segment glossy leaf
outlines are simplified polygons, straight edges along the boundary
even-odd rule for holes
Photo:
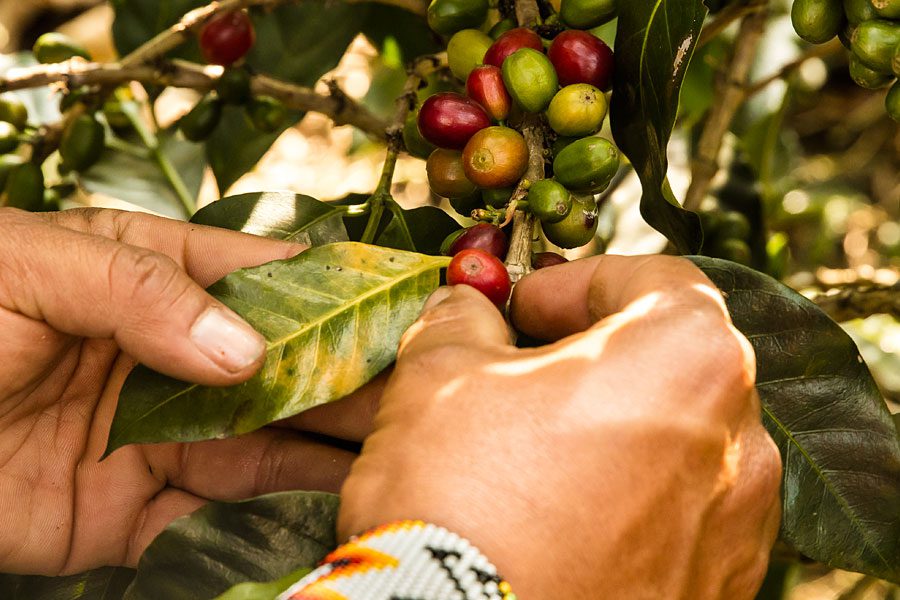
[[[0,574],[0,598],[7,600],[120,600],[134,577],[135,571],[131,569],[107,567],[76,575],[57,577],[49,577]]]
[[[900,442],[892,418],[868,369],[851,338],[809,300],[771,278],[746,267],[716,259],[692,257],[723,292],[735,324],[753,344],[758,362],[757,387],[762,401],[764,423],[780,449],[784,466],[782,536],[800,552],[834,567],[867,573],[896,582],[900,579]]]
[[[190,222],[204,225],[213,226],[275,239],[317,246],[349,240],[342,219],[344,212],[339,208],[308,196],[282,192],[259,192],[239,195],[221,199],[203,208],[194,215]]]
[[[99,162],[79,175],[79,180],[88,192],[106,195],[171,218],[188,219],[185,208],[158,165],[150,155],[126,152],[113,147],[106,147]],[[192,197],[196,198],[201,187],[205,165],[201,147],[172,136],[165,136],[161,142],[161,151],[175,168]]]
[[[441,209],[431,206],[426,206],[406,211],[396,205],[392,211],[393,217],[390,222],[378,238],[377,244],[386,247],[419,252],[439,257],[442,243],[448,235],[462,228],[458,222]]]
[[[354,243],[339,243],[310,249],[295,258],[233,273],[209,288],[210,293],[242,316],[268,339],[267,360],[260,373],[245,384],[226,388],[203,387],[168,378],[143,367],[136,368],[125,382],[110,432],[107,454],[126,444],[173,441],[192,441],[226,437],[252,431],[272,422],[340,398],[357,389],[393,362],[401,334],[415,321],[427,297],[439,284],[440,270],[449,260]]]
[[[666,153],[676,117],[682,83],[693,54],[707,10],[701,0],[656,0],[648,2],[620,2],[616,46],[616,60],[611,112],[611,125],[617,145],[633,164],[643,186],[641,213],[648,223],[669,238],[682,253],[696,253],[700,248],[702,236],[699,220],[695,214],[680,207],[667,182],[668,161]]]
[[[296,491],[277,493],[238,503],[210,503],[188,516],[174,521],[154,540],[141,557],[135,579],[125,595],[125,600],[154,600],[184,598],[211,599],[227,592],[233,587],[246,582],[275,581],[290,574],[302,577],[298,569],[311,569],[337,545],[335,532],[339,498],[332,494]],[[237,595],[238,591],[224,597],[230,600],[267,597]],[[284,590],[294,582],[287,581]]]

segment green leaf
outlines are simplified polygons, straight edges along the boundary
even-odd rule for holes
[[[450,260],[355,243],[339,243],[310,249],[295,258],[233,273],[209,288],[210,293],[246,319],[268,340],[267,361],[259,374],[244,384],[227,388],[211,388],[181,382],[138,366],[124,383],[109,437],[107,454],[126,444],[214,439],[242,434],[324,403],[337,400],[357,389],[393,362],[401,335],[415,321],[428,295],[438,287],[440,271]]]
[[[313,569],[323,557],[338,545],[335,532],[339,498],[333,494],[294,491],[272,494],[237,503],[210,503],[188,516],[174,521],[154,540],[141,557],[135,579],[125,596],[125,600],[155,600],[184,598],[205,599],[214,598],[244,582],[273,581],[295,575],[302,576],[298,569]],[[263,596],[242,596],[230,591],[229,599],[267,597]]]
[[[188,218],[184,206],[160,168],[149,153],[126,152],[114,147],[106,146],[99,162],[85,172],[80,174],[80,180],[86,191],[107,195],[168,217],[183,219]],[[161,139],[161,151],[174,166],[192,197],[196,198],[199,193],[205,167],[201,147],[172,136],[166,136]]]
[[[349,240],[342,219],[344,211],[337,207],[317,200],[308,196],[282,192],[259,192],[224,198],[205,207],[195,214],[190,222],[233,230],[270,238],[317,246]]]
[[[410,210],[405,210],[394,204],[392,208],[393,218],[378,238],[377,245],[397,249],[414,251],[434,256],[439,256],[442,243],[448,235],[462,228],[460,224],[444,211],[439,208],[431,206],[425,206]]]
[[[5,600],[120,600],[135,576],[135,571],[131,569],[107,567],[72,576],[54,577],[29,576],[0,574],[0,596]]]
[[[892,419],[876,384],[851,338],[813,303],[774,279],[748,268],[722,260],[691,257],[723,292],[736,327],[748,337],[757,353],[757,386],[763,405],[763,421],[781,451],[784,467],[782,536],[801,553],[831,566],[870,574],[900,582],[900,441]]]
[[[312,568],[301,568],[276,581],[264,583],[244,583],[237,585],[215,599],[216,600],[275,600],[279,594],[283,592],[311,572]]]
[[[701,246],[702,234],[698,216],[680,207],[667,183],[668,162],[666,152],[676,117],[682,83],[693,54],[707,10],[700,0],[657,0],[650,2],[620,2],[616,46],[616,60],[611,112],[611,124],[616,143],[633,164],[643,186],[641,212],[646,221],[672,241],[681,253],[696,253]]]
[[[393,38],[402,51],[402,58],[404,62],[410,61],[416,57],[441,51],[443,47],[438,36],[430,29],[424,16],[414,14],[402,8],[372,3],[368,9],[368,17],[364,23],[362,31],[370,40],[376,48],[382,48],[388,38]]]

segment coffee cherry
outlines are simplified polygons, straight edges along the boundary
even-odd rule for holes
[[[872,19],[877,18],[877,14],[870,0],[843,0],[843,9],[847,19],[851,25],[857,25],[862,22]]]
[[[452,285],[468,285],[478,290],[497,306],[501,308],[506,304],[511,292],[511,283],[508,272],[502,262],[494,256],[482,250],[476,249],[469,249],[456,254],[448,267],[447,274],[447,284]]]
[[[521,27],[503,33],[489,49],[484,57],[484,64],[498,67],[502,67],[506,59],[519,50],[525,48],[529,48],[543,53],[544,45],[539,35],[530,29]]]
[[[886,74],[892,74],[892,61],[896,49],[900,43],[900,24],[888,20],[876,19],[861,23],[854,32],[851,41],[853,53],[859,58],[861,62],[871,69]]]
[[[854,82],[862,88],[871,90],[880,89],[890,84],[893,78],[892,76],[872,69],[865,65],[855,54],[851,53],[849,61],[849,73]]]
[[[614,53],[602,40],[585,31],[567,30],[556,37],[549,48],[548,55],[558,74],[560,85],[565,86],[582,83],[592,85],[602,90],[611,89],[614,66]]]
[[[450,205],[457,213],[465,217],[471,217],[474,210],[485,208],[481,192],[477,191],[467,196],[448,199]]]
[[[503,34],[517,27],[515,19],[509,19],[504,19],[496,23],[490,30],[488,34],[493,40],[497,40]]]
[[[64,166],[69,169],[77,171],[85,171],[98,161],[105,147],[105,130],[94,115],[84,114],[74,120],[64,133],[60,143],[59,151]]]
[[[582,247],[592,241],[599,225],[597,205],[592,197],[576,198],[571,211],[563,220],[557,223],[541,223],[544,234],[550,242],[562,248],[570,249]]]
[[[469,75],[466,86],[467,95],[481,105],[492,119],[496,121],[502,121],[507,119],[511,108],[512,100],[504,84],[501,71],[498,67],[491,65],[476,67]]]
[[[26,127],[28,118],[28,111],[24,103],[14,96],[10,95],[8,96],[0,97],[0,121],[11,123],[20,131]]]
[[[750,264],[752,257],[752,253],[747,243],[742,240],[734,239],[725,239],[710,245],[709,249],[705,252],[710,256],[746,265]]]
[[[729,238],[742,240],[746,240],[750,237],[751,231],[751,226],[749,221],[742,213],[735,211],[726,211],[720,215],[718,226],[716,233],[720,238]]]
[[[63,62],[75,57],[80,57],[86,60],[91,60],[91,56],[83,46],[68,36],[57,32],[52,32],[41,35],[36,41],[32,50],[35,57],[40,64],[50,64]]]
[[[263,133],[274,133],[280,130],[284,125],[288,117],[288,111],[284,104],[278,100],[269,96],[259,96],[252,99],[246,107],[246,112],[247,116],[254,128]]]
[[[489,0],[433,0],[427,10],[427,21],[430,28],[441,35],[451,35],[463,29],[478,28],[485,21],[489,7]]]
[[[480,188],[489,189],[504,188],[516,184],[524,175],[528,167],[529,152],[524,137],[516,131],[510,128],[495,126],[480,131],[473,136],[463,151],[463,165],[467,178]]]
[[[900,122],[900,81],[894,83],[886,96],[885,103],[886,110],[889,116],[895,121]]]
[[[505,60],[502,67],[503,80],[510,95],[519,106],[528,112],[537,113],[546,109],[558,90],[558,80],[555,69],[545,54],[529,48],[525,48],[517,51]]]
[[[470,139],[479,131],[491,125],[490,118],[482,107],[473,100],[456,93],[449,92],[434,95],[427,99],[419,111],[418,126],[420,132],[425,139],[440,148],[462,150]]]
[[[529,210],[540,220],[545,223],[556,223],[562,221],[573,208],[573,200],[571,194],[567,189],[556,181],[548,180],[542,180],[532,184],[527,197]]]
[[[589,137],[577,141],[562,150],[554,161],[554,171],[556,179],[569,190],[586,193],[599,193],[606,189],[619,168],[619,153],[616,147],[609,141],[599,137]]]
[[[822,44],[834,38],[840,31],[844,18],[842,0],[794,0],[791,12],[791,19],[795,30],[800,37],[813,44]]]
[[[426,166],[428,179],[431,190],[437,195],[449,198],[465,198],[471,196],[477,192],[477,186],[467,178],[463,167],[462,154],[458,151],[442,149],[437,149],[429,157]]]
[[[250,17],[244,11],[236,11],[219,16],[210,21],[203,29],[200,36],[200,47],[206,61],[211,64],[226,66],[230,66],[245,56],[253,46],[255,39],[255,31]]]
[[[509,247],[509,241],[507,236],[499,227],[485,223],[480,223],[463,231],[463,234],[456,238],[450,246],[448,256],[454,256],[465,250],[472,249],[482,250],[496,257],[501,260],[505,260]]]
[[[200,142],[207,139],[219,124],[222,113],[222,103],[215,93],[210,93],[199,101],[195,107],[178,121],[177,126],[187,140],[194,142]]]
[[[600,130],[608,111],[608,105],[605,94],[594,86],[587,84],[576,84],[565,87],[556,94],[548,109],[547,114],[550,125],[560,136],[579,137],[591,135]]]
[[[424,139],[419,131],[417,122],[419,113],[416,111],[409,114],[405,123],[403,131],[403,136],[404,146],[407,152],[412,156],[422,159],[427,159],[436,148],[433,144]]]
[[[44,185],[44,177],[40,166],[34,163],[28,162],[14,167],[10,172],[7,178],[5,190],[6,194],[6,206],[33,212],[40,210],[43,205]]]
[[[19,132],[13,124],[0,121],[0,154],[6,154],[16,149],[19,144]]]
[[[453,35],[448,44],[448,62],[451,72],[462,81],[466,81],[473,69],[482,64],[486,53],[494,41],[481,31],[473,29],[464,29]]]
[[[251,80],[250,75],[244,68],[226,68],[216,83],[216,91],[220,100],[226,104],[241,105],[247,103],[252,98],[251,89]]]
[[[440,250],[440,254],[444,256],[452,256],[451,252],[451,248],[455,241],[464,234],[465,234],[466,230],[464,229],[460,229],[455,231],[447,236],[442,243]]]
[[[538,270],[555,266],[569,262],[566,258],[556,253],[550,252],[546,252],[533,255],[532,260],[532,265],[533,269]]]
[[[503,209],[508,205],[515,190],[515,187],[506,187],[508,188],[488,189],[482,190],[482,198],[485,205],[490,208],[495,209]]]
[[[0,194],[4,189],[9,175],[13,169],[24,163],[24,160],[19,156],[12,154],[8,154],[4,155],[0,155]]]
[[[900,2],[897,0],[870,0],[873,7],[878,16],[882,18],[896,20],[900,20]]]
[[[560,16],[564,22],[572,28],[585,30],[600,26],[615,18],[617,11],[615,2],[623,0],[562,0],[560,8]]]

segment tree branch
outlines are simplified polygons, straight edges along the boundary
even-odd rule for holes
[[[697,210],[708,192],[713,178],[719,169],[718,157],[724,137],[733,119],[746,97],[745,93],[750,73],[764,30],[768,14],[768,0],[756,0],[750,4],[754,9],[742,21],[741,28],[735,43],[734,53],[730,62],[717,83],[715,93],[717,100],[713,105],[700,138],[697,155],[692,162],[692,180],[683,206],[689,210]]]
[[[126,67],[130,67],[155,61],[188,40],[216,15],[252,7],[274,8],[281,5],[297,3],[301,0],[219,0],[185,14],[179,22],[162,32],[122,59],[121,64]],[[421,0],[374,0],[380,3],[401,8],[422,16],[426,15],[426,4]],[[352,4],[367,2],[372,0],[341,0],[345,3]]]
[[[114,86],[133,81],[161,86],[187,88],[205,92],[215,88],[220,72],[218,67],[207,67],[184,61],[175,61],[154,65],[141,65],[126,67],[120,64],[107,64],[91,63],[76,59],[62,63],[9,70],[7,77],[0,77],[0,93],[10,91],[59,84],[72,88],[84,86]],[[251,90],[256,95],[267,95],[277,99],[293,110],[319,112],[329,117],[338,125],[352,125],[377,139],[386,139],[385,130],[389,125],[364,107],[346,96],[336,86],[332,86],[329,95],[320,94],[311,89],[293,84],[265,75],[258,75],[251,78]]]
[[[795,71],[799,69],[808,61],[812,59],[825,57],[843,50],[843,46],[837,40],[826,44],[812,46],[803,54],[793,61],[785,65],[775,73],[755,83],[744,90],[745,96],[745,100],[750,97],[761,91],[774,82],[788,77]]]
[[[877,314],[889,314],[900,321],[900,282],[891,286],[868,285],[843,288],[836,292],[832,291],[813,297],[812,301],[818,305],[824,312],[837,322],[844,322],[859,318],[864,318]]]
[[[514,208],[527,194],[528,187],[535,182],[545,178],[544,138],[544,125],[541,115],[527,115],[522,131],[529,151],[529,166],[524,177],[510,201],[510,209],[515,210],[510,247],[507,257],[506,263],[512,282],[515,283],[532,270],[532,252],[535,220],[532,214]],[[535,25],[540,22],[540,12],[536,0],[516,0],[515,6],[517,19],[520,26]]]

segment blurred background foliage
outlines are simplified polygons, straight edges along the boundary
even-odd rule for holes
[[[836,40],[823,47],[811,47],[796,36],[790,22],[790,0],[774,0],[752,72],[752,81],[761,83],[741,108],[723,143],[719,171],[701,208],[710,212],[737,211],[750,223],[748,262],[808,295],[851,293],[872,285],[893,287],[893,312],[850,320],[842,324],[858,343],[894,413],[900,411],[900,325],[897,319],[900,273],[900,128],[884,111],[885,91],[860,90],[849,77],[847,54]],[[351,127],[335,127],[327,117],[311,113],[281,134],[263,142],[255,166],[239,178],[217,178],[197,148],[172,140],[170,156],[185,169],[185,178],[203,206],[220,197],[244,192],[288,190],[327,200],[370,191],[377,185],[384,148]],[[405,81],[405,62],[416,55],[435,50],[437,40],[403,11],[386,18],[372,19],[333,71],[316,85],[327,91],[326,80],[336,80],[343,90],[381,116],[389,116]],[[0,1],[0,53],[0,71],[25,61],[20,55],[43,33],[58,29],[84,44],[98,62],[116,60],[112,6],[99,0]],[[686,79],[676,133],[670,148],[672,189],[682,198],[691,180],[691,159],[706,118],[717,101],[713,91],[718,80],[729,77],[727,65],[737,30],[733,23],[699,48]],[[145,210],[183,218],[177,199],[165,196],[156,174],[126,156],[102,162],[88,173],[62,207],[81,205]],[[811,564],[773,570],[761,597],[793,599],[898,599],[897,588],[871,578]],[[594,251],[635,253],[663,251],[666,242],[641,221],[638,211],[640,185],[633,173],[624,172],[612,186]],[[429,191],[423,161],[404,156],[398,166],[394,196],[405,208],[441,203]],[[156,117],[163,128],[174,122],[198,100],[198,93],[169,89],[155,100]],[[30,102],[48,121],[58,117],[45,90],[30,93]],[[710,1],[711,7],[728,9],[741,2]]]

